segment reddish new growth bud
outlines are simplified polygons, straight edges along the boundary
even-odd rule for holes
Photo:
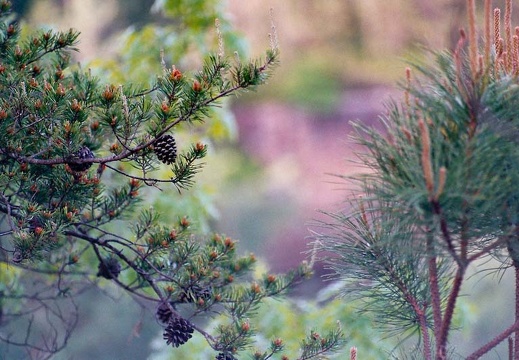
[[[55,78],[58,80],[60,80],[64,78],[64,75],[62,70],[58,68],[56,72],[55,73]]]
[[[321,337],[320,336],[318,333],[312,332],[311,337],[313,340],[317,340]]]
[[[164,239],[161,243],[161,245],[163,248],[167,248],[169,247],[169,243],[165,240]]]
[[[324,347],[326,346],[327,342],[328,341],[324,338],[322,338],[320,344],[321,342],[321,346]]]
[[[276,280],[276,276],[272,274],[269,274],[267,278],[267,282],[270,283],[274,283]]]
[[[206,145],[200,142],[197,142],[195,146],[196,153],[197,152],[199,153],[206,149]]]
[[[71,108],[74,112],[78,112],[81,111],[81,106],[78,101],[79,100],[75,99],[72,101]]]
[[[209,256],[211,260],[215,260],[218,256],[218,253],[217,252],[213,250],[209,255]]]
[[[16,30],[13,24],[12,24],[8,26],[7,31],[8,36],[12,36],[15,32]]]
[[[66,94],[66,91],[63,85],[63,84],[59,83],[61,84],[58,84],[58,88],[56,90],[56,95],[63,96]]]
[[[3,64],[0,64],[0,74],[3,74],[5,72],[6,68]]]
[[[172,81],[178,81],[182,78],[182,74],[178,69],[174,68],[171,71],[169,78]]]
[[[256,294],[259,294],[261,292],[261,288],[260,287],[257,283],[253,283],[251,286],[251,291]]]
[[[136,188],[140,187],[141,184],[139,180],[134,178],[133,178],[131,179],[130,180],[130,185],[132,188]]]
[[[90,124],[90,128],[93,132],[94,131],[98,130],[100,123],[99,125],[99,121],[95,120]]]
[[[174,229],[170,231],[169,236],[170,240],[175,240],[177,237],[177,233],[175,229]]]
[[[185,228],[189,227],[190,223],[188,219],[185,216],[181,219],[180,224],[181,226]]]
[[[37,99],[34,104],[35,109],[38,110],[42,108],[43,104],[41,100],[39,99]]]
[[[285,355],[283,355],[281,359],[282,360],[289,360],[289,358]]]
[[[29,80],[29,85],[34,88],[35,88],[39,85],[35,78],[31,78],[30,82]]]
[[[78,262],[79,261],[79,257],[78,255],[74,255],[72,256],[71,256],[69,260],[69,264],[74,264]]]
[[[283,346],[283,340],[279,338],[277,338],[273,341],[273,345],[278,348],[282,346]]]
[[[173,286],[169,285],[165,287],[165,291],[170,294],[174,291],[174,290]]]
[[[110,101],[114,98],[114,86],[109,86],[107,85],[105,89],[105,90],[102,95],[105,100]]]
[[[3,120],[7,118],[8,116],[7,112],[3,109],[1,109],[0,112],[0,120]]]
[[[199,297],[197,304],[198,302],[198,306],[202,307],[206,304],[205,303],[204,299],[200,298]]]
[[[68,133],[71,131],[71,125],[69,121],[67,121],[63,124],[64,130],[67,134]]]
[[[195,80],[194,81],[192,87],[192,89],[196,92],[200,92],[202,89],[202,87],[199,81]]]
[[[250,324],[247,320],[246,322],[243,322],[241,326],[242,331],[247,332],[250,330]]]
[[[35,235],[40,236],[43,232],[43,228],[38,226],[38,228],[37,226],[34,230]]]
[[[28,212],[29,212],[33,213],[32,212],[36,211],[37,208],[35,207],[37,206],[31,205],[30,204],[27,208]]]
[[[235,244],[232,240],[231,238],[227,237],[224,242],[224,244],[227,248],[232,249],[234,248]]]
[[[168,105],[167,101],[164,100],[161,105],[161,109],[163,113],[167,113],[170,109],[169,105]]]
[[[110,151],[113,153],[118,153],[120,149],[119,144],[117,143],[115,143],[110,146]]]

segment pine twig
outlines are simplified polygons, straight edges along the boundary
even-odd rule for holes
[[[465,360],[476,360],[485,354],[490,351],[507,338],[513,333],[519,330],[519,320],[489,342],[468,356]]]

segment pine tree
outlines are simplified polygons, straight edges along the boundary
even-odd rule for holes
[[[252,280],[250,273],[256,260],[253,255],[238,256],[236,240],[216,233],[205,240],[194,233],[189,219],[179,214],[177,224],[164,224],[153,210],[138,208],[142,187],[173,187],[183,192],[192,185],[207,153],[207,146],[201,142],[189,145],[177,144],[174,137],[176,129],[208,119],[211,108],[230,95],[256,87],[264,83],[279,57],[274,34],[272,44],[264,58],[247,62],[226,58],[222,51],[208,57],[200,71],[192,73],[164,65],[163,71],[151,87],[106,84],[78,66],[71,65],[71,51],[75,51],[79,33],[73,30],[64,32],[40,31],[21,40],[19,24],[11,17],[9,1],[2,0],[0,4],[0,134],[0,211],[2,215],[0,238],[0,340],[7,346],[26,348],[28,353],[41,357],[51,356],[65,347],[77,320],[77,309],[74,299],[93,284],[112,284],[155,309],[157,318],[164,328],[164,341],[177,348],[197,334],[204,336],[217,358],[237,358],[239,352],[249,348],[254,334],[253,324],[248,320],[263,299],[282,294],[310,275],[312,269],[305,263],[288,274],[266,274],[262,280]],[[316,342],[302,343],[302,358],[306,359],[337,349],[343,335],[339,328]],[[230,323],[217,329],[204,329],[193,320],[216,311],[227,315]],[[34,317],[42,315],[47,320],[41,335],[33,327]],[[255,358],[266,359],[283,350],[279,343]],[[172,177],[162,178],[157,175],[162,166],[170,166]],[[129,214],[135,214],[136,221],[127,224]]]
[[[333,276],[345,282],[345,293],[357,295],[362,301],[362,309],[373,313],[378,323],[389,335],[410,336],[417,334],[419,354],[412,358],[445,359],[456,355],[456,344],[448,343],[453,327],[453,315],[459,303],[460,289],[466,280],[468,267],[483,259],[493,258],[501,263],[500,269],[511,268],[519,280],[518,232],[519,204],[518,200],[519,162],[518,138],[519,118],[519,33],[517,27],[513,32],[511,23],[512,1],[507,0],[502,27],[500,9],[492,10],[491,0],[485,0],[485,22],[481,49],[476,29],[476,12],[474,0],[467,0],[469,32],[461,31],[456,49],[452,52],[434,52],[435,64],[413,64],[418,76],[412,76],[412,69],[407,69],[403,100],[389,104],[387,115],[382,118],[383,129],[356,124],[356,137],[366,150],[358,156],[368,171],[363,175],[354,177],[358,186],[347,211],[329,214],[333,220],[320,224],[324,228],[316,238],[316,246],[331,255],[325,258]],[[464,358],[477,359],[509,337],[510,359],[519,359],[519,285],[516,286],[515,315],[503,331],[483,346]]]

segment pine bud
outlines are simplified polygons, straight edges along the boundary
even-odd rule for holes
[[[178,81],[182,78],[182,74],[178,69],[174,68],[171,71],[169,78],[172,81]]]
[[[192,87],[193,91],[198,92],[200,92],[202,89],[202,87],[199,81],[195,80],[194,81]]]
[[[241,324],[241,330],[244,332],[248,332],[250,329],[250,323],[247,321],[246,321]]]

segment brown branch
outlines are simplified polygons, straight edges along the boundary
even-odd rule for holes
[[[86,159],[74,159],[74,163],[80,164],[83,163],[108,163],[123,160],[153,144],[159,137],[181,122],[186,121],[197,111],[204,107],[241,89],[245,89],[253,84],[237,84],[209,98],[197,105],[193,107],[185,114],[167,126],[152,139],[143,144],[139,145],[132,149],[121,152],[119,155],[114,155],[100,158]],[[5,154],[17,160],[17,161],[31,164],[46,165],[51,165],[64,164],[71,161],[69,159],[64,158],[44,159],[40,159],[33,156],[21,156],[13,153],[9,153],[4,149],[0,149],[0,154]],[[257,70],[261,73],[264,73],[274,61],[274,59],[269,59]]]
[[[433,199],[431,202],[433,209],[434,214],[438,216],[440,220],[440,229],[443,237],[447,245],[447,248],[450,254],[459,266],[463,266],[464,265],[461,260],[456,251],[453,244],[452,238],[449,231],[447,222],[443,214],[441,206],[439,201]]]
[[[429,274],[429,283],[431,290],[431,299],[433,312],[434,330],[434,335],[435,339],[439,339],[442,325],[441,295],[439,290],[438,275],[438,271],[434,246],[432,235],[427,236],[427,249],[429,258],[428,262]]]
[[[519,329],[519,321],[516,322],[493,339],[491,341],[484,345],[476,351],[469,355],[465,360],[476,360],[494,348],[500,343],[513,333]]]
[[[443,321],[440,333],[440,337],[436,339],[437,356],[436,354],[437,360],[445,359],[446,353],[446,346],[448,338],[448,334],[451,326],[453,316],[456,303],[463,281],[465,271],[465,267],[458,267],[454,281],[448,300],[443,318]]]

